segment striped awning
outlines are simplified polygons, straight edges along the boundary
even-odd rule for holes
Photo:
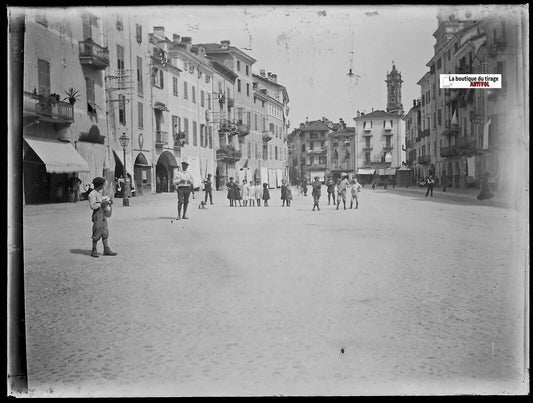
[[[68,142],[57,141],[57,140],[24,137],[24,139],[42,161],[48,173],[63,173],[86,172],[90,172],[89,165],[72,145]]]

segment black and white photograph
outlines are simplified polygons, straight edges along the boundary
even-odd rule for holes
[[[358,5],[304,4],[49,6],[7,6],[8,229],[7,284],[7,396],[19,398],[369,396],[525,396],[530,393],[529,330],[529,4]]]

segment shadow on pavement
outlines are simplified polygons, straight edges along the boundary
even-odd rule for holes
[[[79,249],[70,249],[70,253],[76,254],[87,255],[85,256],[90,256],[91,252],[91,250]]]

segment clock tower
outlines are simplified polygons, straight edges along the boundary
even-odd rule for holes
[[[402,80],[401,75],[396,69],[394,62],[391,72],[387,72],[386,78],[385,82],[387,83],[387,106],[386,108],[387,112],[403,115],[403,108],[401,96],[401,88]]]

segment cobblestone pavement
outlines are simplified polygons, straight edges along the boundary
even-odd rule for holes
[[[109,222],[111,247],[118,256],[90,258],[90,212],[87,203],[24,206],[24,255],[27,327],[28,380],[31,396],[151,396],[469,394],[504,394],[527,393],[529,386],[524,362],[527,277],[525,269],[527,223],[520,212],[451,196],[426,198],[420,193],[363,190],[359,210],[334,210],[323,193],[320,212],[312,212],[312,198],[295,192],[291,207],[281,207],[278,190],[272,190],[271,207],[229,207],[224,192],[216,192],[214,206],[198,210],[199,194],[191,201],[190,220],[176,221],[176,194],[161,194],[133,198],[127,208],[118,199]]]

